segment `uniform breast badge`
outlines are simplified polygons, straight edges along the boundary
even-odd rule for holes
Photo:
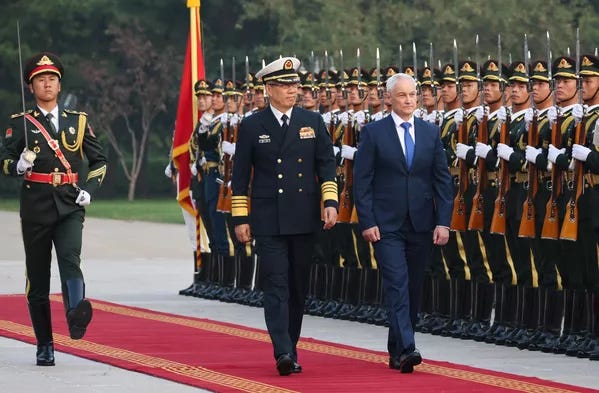
[[[299,132],[300,139],[308,139],[315,138],[315,132],[313,128],[309,127],[302,127]]]
[[[265,134],[261,135],[260,134],[258,142],[261,143],[270,143],[271,141],[270,136]]]

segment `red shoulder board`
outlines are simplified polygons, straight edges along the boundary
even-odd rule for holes
[[[5,136],[5,138],[9,138],[12,137],[13,132],[12,128],[8,128],[6,131]]]
[[[91,125],[88,124],[88,130],[91,136],[95,138],[96,137],[91,126]]]

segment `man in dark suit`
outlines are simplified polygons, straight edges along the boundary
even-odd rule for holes
[[[267,328],[273,345],[277,368],[280,375],[302,372],[297,360],[297,344],[301,329],[310,263],[314,246],[315,234],[324,220],[324,230],[334,226],[337,216],[338,195],[335,179],[336,166],[331,139],[320,114],[295,107],[299,80],[297,72],[300,62],[294,57],[285,57],[270,63],[256,74],[256,78],[263,78],[271,106],[246,118],[240,123],[232,179],[232,217],[237,238],[241,242],[248,242],[253,235],[260,260],[260,279],[264,292],[263,303]],[[324,205],[321,222],[321,197]],[[251,192],[251,215],[249,211],[250,188]]]
[[[389,367],[405,373],[411,373],[415,365],[421,364],[422,358],[415,346],[414,331],[420,300],[425,266],[429,261],[433,244],[442,245],[448,241],[452,207],[452,187],[445,154],[441,142],[438,127],[415,117],[413,113],[417,105],[417,93],[415,80],[407,74],[396,74],[387,81],[387,89],[392,101],[392,114],[380,120],[366,125],[363,129],[355,161],[354,176],[354,193],[360,228],[365,239],[373,243],[376,259],[382,271],[384,296],[387,303],[390,327],[388,341]]]

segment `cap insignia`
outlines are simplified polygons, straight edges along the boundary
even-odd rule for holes
[[[284,62],[283,69],[286,70],[292,70],[293,68],[293,64],[292,60],[288,60]]]
[[[558,68],[572,68],[572,65],[566,60],[568,59],[562,58],[558,65]]]
[[[487,67],[488,72],[489,71],[497,72],[500,70],[495,62],[490,62]]]
[[[582,61],[581,65],[587,67],[592,66],[595,64],[586,56],[584,56]]]
[[[44,55],[36,64],[41,66],[42,65],[54,65],[54,62],[46,55]]]
[[[474,72],[474,70],[471,66],[470,63],[466,62],[460,70],[460,71],[467,72]]]
[[[454,74],[454,71],[451,66],[447,65],[444,71],[445,74]]]
[[[536,72],[547,72],[547,70],[541,62],[538,62],[535,67],[534,70]]]

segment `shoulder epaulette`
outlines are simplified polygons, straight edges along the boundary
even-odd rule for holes
[[[15,114],[13,114],[11,115],[11,119],[17,118],[33,112],[33,110],[27,110],[27,111]]]
[[[64,112],[71,114],[82,115],[87,116],[87,113],[74,110],[70,109],[64,109]]]

